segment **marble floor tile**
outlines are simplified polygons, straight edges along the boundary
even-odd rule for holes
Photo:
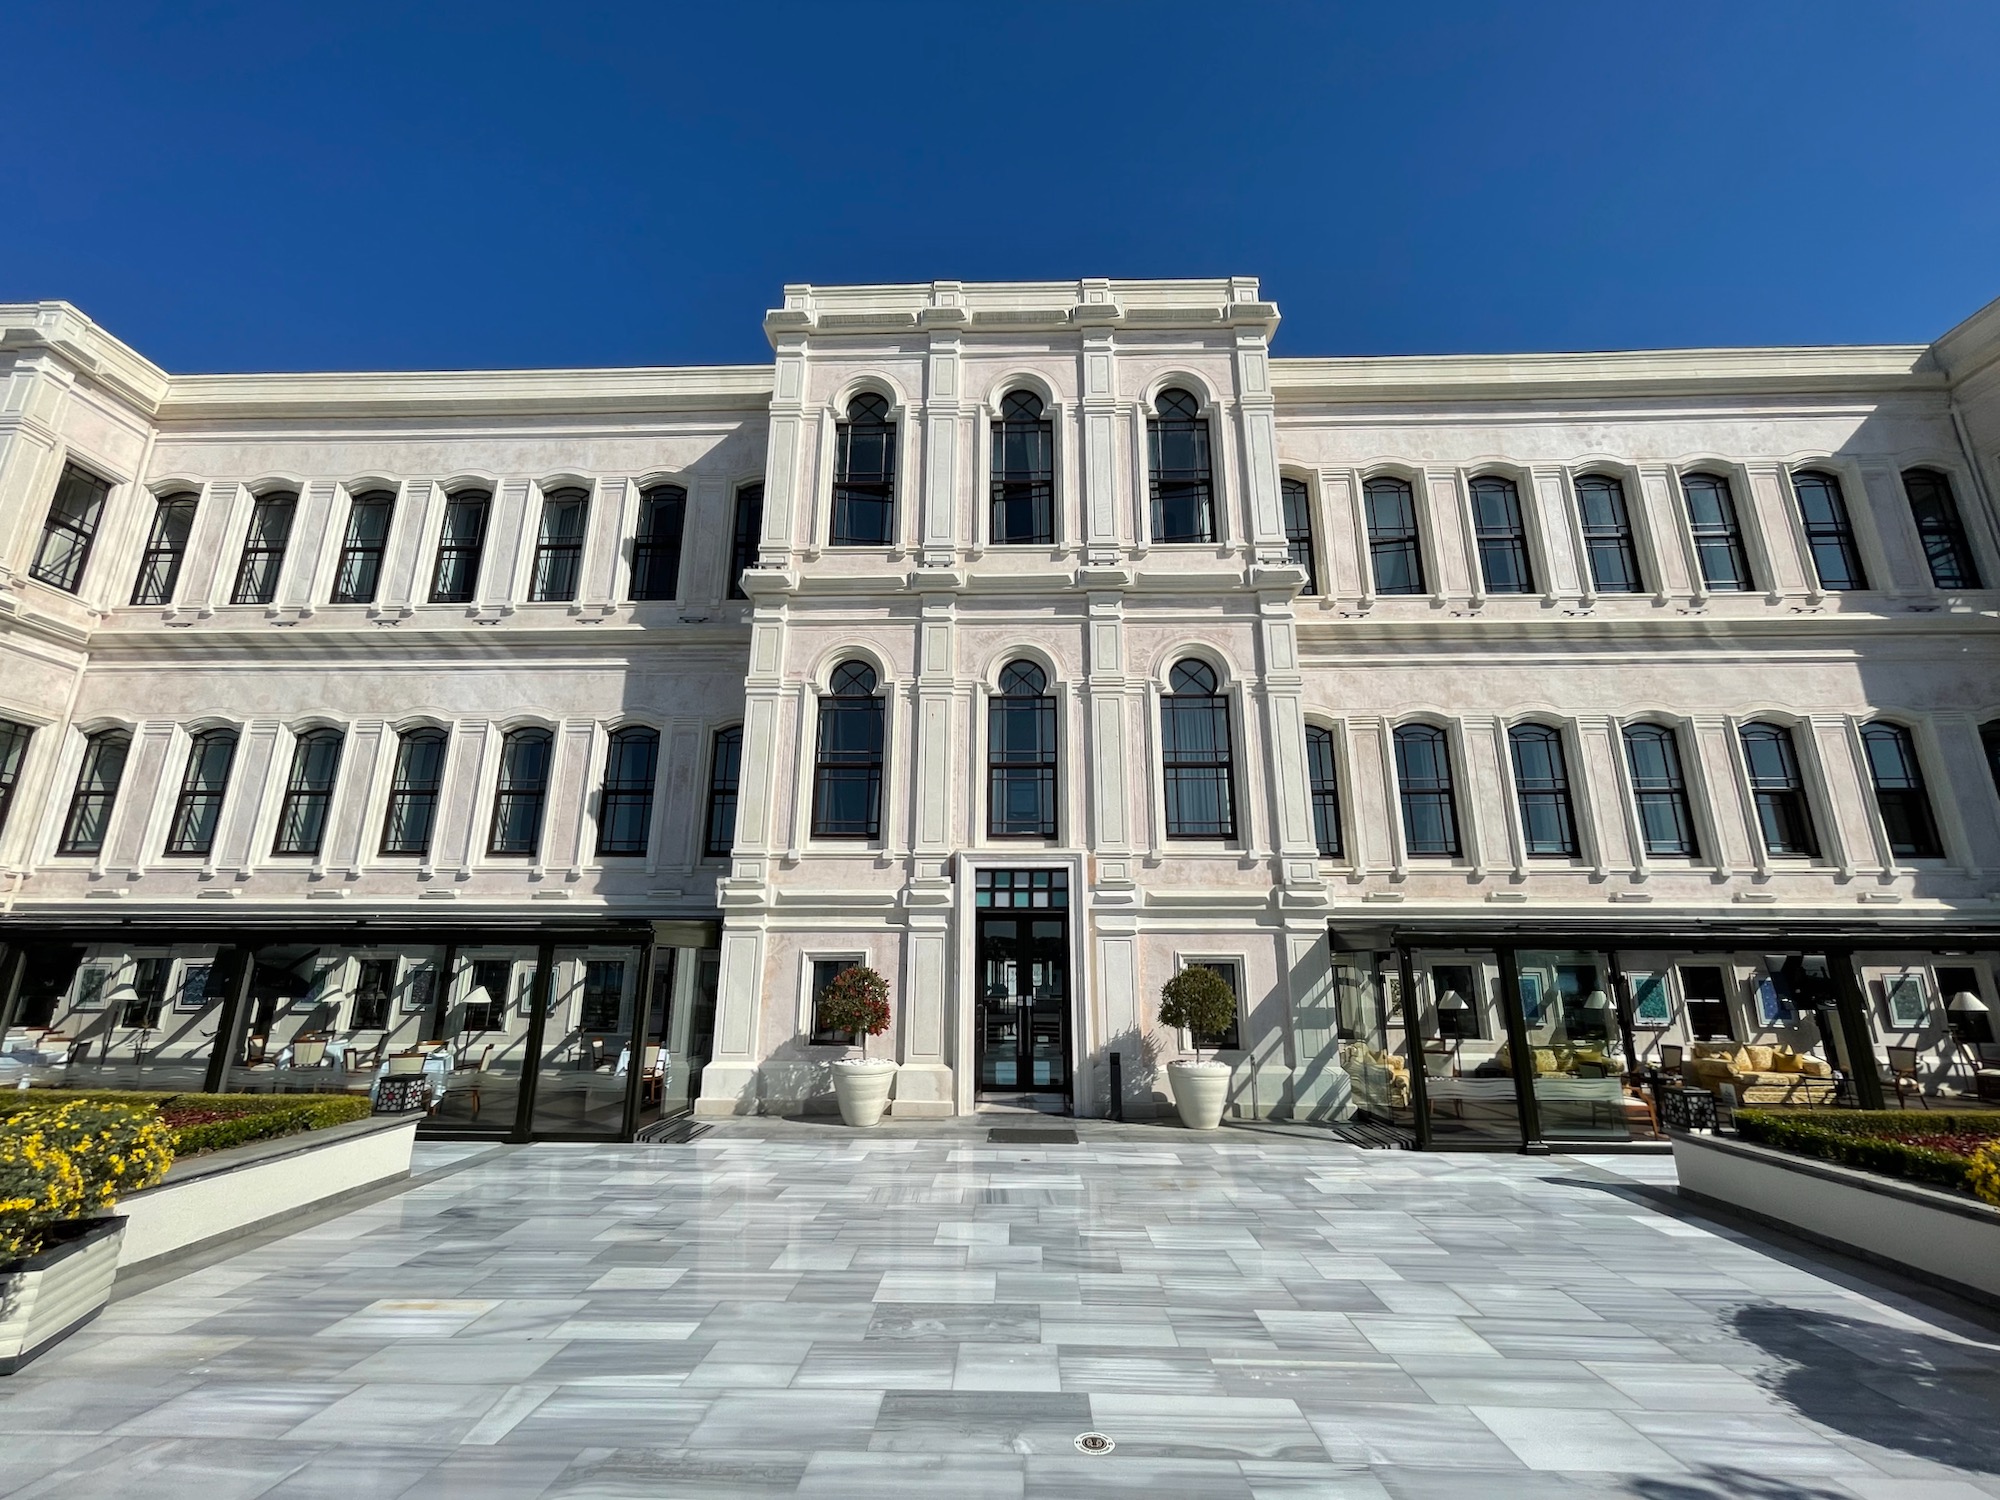
[[[1095,1426],[1135,1456],[1243,1457],[1320,1459],[1324,1452],[1311,1426],[1290,1399],[1109,1393],[1095,1392],[1089,1397]]]
[[[1044,1344],[959,1343],[951,1376],[951,1388],[958,1391],[1022,1391],[1055,1392],[1063,1389],[1058,1346]]]
[[[350,1392],[296,1424],[285,1436],[316,1442],[366,1441],[380,1443],[455,1444],[463,1440],[489,1408],[498,1401],[506,1388],[498,1386],[466,1385],[371,1383]]]
[[[1470,1406],[1471,1411],[1529,1468],[1537,1470],[1578,1471],[1661,1475],[1681,1472],[1684,1467],[1610,1411],[1566,1408],[1552,1404],[1545,1406]]]
[[[949,1455],[871,1452],[862,1454],[817,1453],[807,1465],[796,1492],[801,1500],[937,1500],[948,1495],[953,1500],[1024,1500],[1024,1472],[1020,1459],[983,1455]]]
[[[830,1449],[867,1449],[883,1399],[882,1391],[820,1389],[771,1391],[718,1397],[686,1441],[690,1448],[769,1449],[814,1452]]]

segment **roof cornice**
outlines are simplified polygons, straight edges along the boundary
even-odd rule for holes
[[[101,385],[146,414],[153,415],[170,381],[168,374],[96,324],[73,305],[59,300],[33,303],[0,304],[0,353],[19,355],[49,352],[78,374]]]
[[[609,369],[200,375],[173,377],[157,414],[162,425],[244,419],[447,417],[742,411],[767,410],[774,385],[771,366],[750,365]]]

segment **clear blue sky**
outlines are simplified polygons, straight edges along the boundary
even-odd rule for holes
[[[2000,0],[1469,4],[880,4],[765,5],[60,3],[5,6],[7,175],[0,224],[0,300],[69,299],[170,370],[422,368],[754,361],[768,356],[759,321],[784,282],[1256,274],[1284,312],[1280,354],[1410,352],[1929,339],[2000,291]]]

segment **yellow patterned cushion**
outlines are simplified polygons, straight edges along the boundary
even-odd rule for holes
[[[1772,1061],[1774,1049],[1768,1046],[1751,1045],[1743,1048],[1743,1057],[1738,1060],[1738,1065],[1746,1071],[1757,1072],[1769,1072],[1774,1070]]]

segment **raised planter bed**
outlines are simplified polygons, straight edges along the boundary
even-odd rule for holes
[[[117,1268],[124,1220],[116,1216],[76,1221],[62,1241],[33,1256],[0,1266],[0,1376],[10,1375],[97,1316],[107,1302]]]
[[[1976,1301],[2000,1307],[2000,1211],[1961,1194],[1724,1137],[1676,1134],[1672,1143],[1681,1194],[1885,1266]]]

